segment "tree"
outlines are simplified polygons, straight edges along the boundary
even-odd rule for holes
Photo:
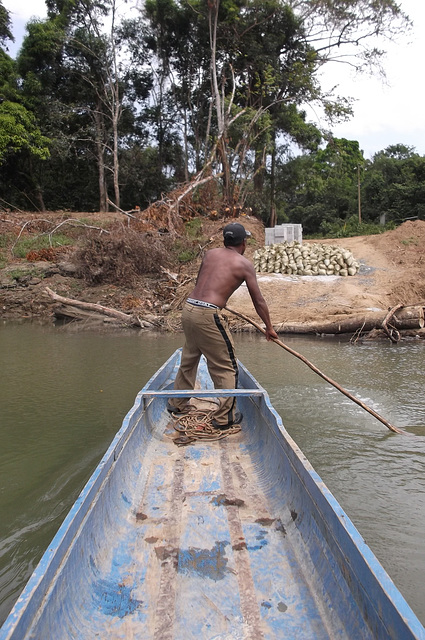
[[[143,50],[140,46],[140,33],[133,21],[124,19],[118,12],[116,0],[48,0],[48,20],[31,22],[28,26],[28,35],[24,41],[18,61],[20,71],[24,80],[24,89],[37,106],[39,113],[43,113],[46,129],[50,130],[55,140],[54,148],[55,158],[50,167],[73,163],[75,167],[95,160],[97,169],[98,208],[103,212],[109,208],[109,188],[113,188],[115,205],[121,207],[120,155],[127,138],[135,133],[136,113],[134,102],[146,99],[149,89],[149,78],[143,71]]]
[[[405,219],[416,218],[425,219],[425,159],[414,152],[414,148],[400,144],[391,146],[374,155],[365,172],[363,188],[366,214],[369,219],[376,221],[382,218],[389,222],[400,222]]]
[[[376,38],[392,40],[405,32],[411,25],[411,21],[395,0],[313,0],[288,0],[288,4],[303,24],[307,40],[314,48],[319,65],[333,62],[352,66],[357,72],[376,70],[383,73],[382,61],[385,51],[376,47]]]
[[[410,23],[393,0],[334,0],[294,0],[290,2],[279,0],[225,0],[192,0],[183,3],[176,0],[148,0],[146,6],[155,44],[161,56],[161,91],[177,98],[184,114],[194,114],[205,136],[196,134],[197,146],[196,159],[203,157],[205,166],[222,173],[224,197],[230,202],[246,193],[242,185],[253,184],[260,200],[266,179],[270,179],[271,208],[273,212],[274,172],[278,150],[294,140],[305,148],[316,149],[320,139],[319,131],[307,123],[303,106],[307,104],[322,104],[329,125],[351,115],[350,100],[322,92],[317,76],[322,66],[330,62],[347,62],[360,70],[379,67],[383,52],[374,47],[374,39],[379,35],[394,37]],[[195,118],[184,119],[185,150],[191,137],[186,131]],[[198,68],[198,74],[188,74],[184,70]],[[202,138],[205,142],[200,153],[199,142]],[[188,77],[194,80],[189,88]],[[209,86],[206,81],[209,72]]]
[[[9,11],[5,8],[1,0],[0,1],[0,47],[6,47],[6,41],[10,40],[13,41],[15,40],[11,31],[11,20]]]
[[[15,61],[10,58],[3,48],[7,40],[14,40],[10,30],[10,16],[0,1],[0,161],[2,176],[2,186],[4,190],[8,183],[7,176],[10,168],[14,167],[13,173],[16,182],[25,165],[30,166],[34,160],[46,160],[49,156],[49,139],[42,135],[35,116],[30,109],[31,105],[27,104],[21,89]]]
[[[26,150],[31,154],[42,159],[46,159],[49,155],[48,144],[49,140],[41,134],[34,117],[26,108],[15,102],[5,101],[0,103],[0,164],[5,161],[7,154],[19,151]]]
[[[358,205],[362,158],[358,157],[354,168],[346,164],[356,150],[339,145],[337,150],[326,149],[313,159],[321,168],[308,166],[309,178],[289,199],[282,194],[277,179],[285,174],[282,163],[286,161],[292,145],[315,152],[323,139],[331,140],[331,135],[307,121],[306,104],[322,104],[328,119],[327,125],[350,114],[350,101],[323,92],[317,75],[325,63],[346,61],[358,68],[379,66],[382,52],[372,46],[377,35],[396,36],[409,22],[393,0],[192,0],[146,0],[140,13],[125,21],[117,0],[47,0],[48,19],[31,22],[16,65],[5,55],[0,60],[2,99],[20,104],[34,114],[44,136],[50,138],[51,159],[47,162],[33,153],[30,172],[50,203],[65,200],[69,209],[84,201],[87,208],[122,207],[129,197],[133,205],[140,188],[153,199],[179,181],[212,176],[221,181],[223,200],[229,205],[246,203],[271,224],[294,207],[315,207],[314,220],[324,202],[332,206],[326,215],[343,217],[352,213],[354,188]],[[0,37],[8,35],[8,16],[0,12]],[[6,164],[11,172],[15,151],[11,145]],[[137,167],[144,171],[143,178],[137,175]],[[156,163],[148,171],[146,161]],[[145,183],[148,174],[152,188]]]
[[[286,214],[292,222],[302,223],[306,233],[316,233],[326,223],[342,220],[342,224],[358,210],[359,201],[358,199],[359,175],[363,169],[365,162],[357,141],[351,141],[344,139],[331,138],[324,149],[320,149],[313,153],[296,158],[280,168],[279,179],[280,196]]]
[[[189,142],[193,141],[197,170],[203,167],[221,172],[224,199],[230,204],[247,196],[244,187],[256,175],[257,184],[267,154],[271,149],[273,138],[270,134],[273,118],[279,123],[276,106],[294,104],[314,88],[306,82],[311,78],[311,61],[298,30],[298,23],[290,9],[277,0],[236,2],[232,0],[226,2],[195,0],[185,3],[169,0],[149,0],[146,4],[146,14],[152,30],[152,47],[160,57],[161,85],[174,99],[183,121],[184,143],[187,162],[190,155]]]
[[[164,150],[174,145],[180,136],[184,153],[184,177],[187,182],[191,170],[200,171],[207,160],[210,141],[210,128],[212,109],[210,75],[210,52],[207,17],[201,2],[178,2],[174,0],[146,0],[144,13],[146,21],[145,38],[146,45],[153,55],[151,64],[155,77],[155,86],[151,97],[154,105],[148,114],[155,128],[157,144],[159,149],[158,160],[161,164]]]

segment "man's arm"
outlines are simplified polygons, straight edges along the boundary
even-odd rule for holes
[[[279,338],[272,325],[267,304],[259,288],[255,271],[251,263],[248,263],[245,281],[251,298],[256,311],[259,316],[264,321],[266,332],[266,338],[268,341],[272,338]]]

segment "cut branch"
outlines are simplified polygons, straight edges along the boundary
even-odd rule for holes
[[[399,304],[389,310],[382,323],[382,327],[385,332],[393,343],[397,343],[400,339],[400,334],[398,330],[394,327],[388,324],[392,318],[394,318],[395,314],[399,309],[403,308],[403,305]]]
[[[107,307],[94,303],[89,303],[67,298],[57,294],[48,287],[46,287],[46,291],[53,300],[60,303],[66,307],[68,306],[83,310],[83,312],[90,312],[114,318],[122,322],[127,325],[132,326],[144,327],[145,325],[141,319]],[[150,324],[154,324],[152,321]]]
[[[118,212],[123,214],[131,218],[136,219],[138,218],[131,213],[138,210],[123,211],[118,205],[113,202],[108,198],[107,199],[108,204],[115,208]]]

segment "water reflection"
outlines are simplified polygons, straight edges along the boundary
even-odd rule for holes
[[[422,578],[425,568],[425,545],[423,539],[425,520],[425,402],[423,390],[425,343],[414,341],[400,345],[372,344],[352,346],[346,341],[285,337],[284,341],[311,361],[321,370],[390,422],[415,434],[409,437],[395,434],[286,351],[261,337],[249,334],[235,336],[239,357],[267,390],[287,429],[340,502],[420,618],[425,622],[425,589]],[[0,433],[2,445],[0,449],[0,622],[4,618],[73,502],[114,436],[140,388],[182,342],[182,336],[128,332],[120,334],[70,333],[44,326],[0,324]]]

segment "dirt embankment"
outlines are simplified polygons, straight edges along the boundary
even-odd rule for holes
[[[408,221],[395,230],[380,235],[320,241],[349,249],[361,266],[357,275],[348,277],[330,276],[286,276],[278,274],[259,274],[258,279],[261,290],[269,306],[273,323],[280,327],[290,324],[328,323],[377,312],[385,312],[396,305],[423,305],[425,301],[425,221]],[[191,288],[201,259],[201,252],[198,259],[187,266],[182,265],[174,275],[169,272],[140,278],[136,284],[130,287],[112,285],[89,286],[75,276],[72,269],[72,257],[56,262],[33,263],[22,260],[4,262],[0,271],[0,317],[5,319],[38,318],[53,320],[56,304],[46,293],[46,286],[63,296],[113,308],[127,313],[148,314],[162,317],[164,328],[178,328],[179,308]],[[244,217],[242,221],[252,234],[252,239],[245,255],[251,259],[255,249],[264,245],[264,228],[256,218]],[[257,318],[246,288],[242,286],[229,300],[229,306],[253,319]],[[209,238],[207,248],[221,245],[223,220],[203,220],[203,236]],[[0,234],[10,231],[8,216],[2,214],[3,223],[0,227]],[[79,214],[95,223],[101,214]],[[38,214],[21,214],[21,228],[29,218]],[[15,276],[18,269],[23,273],[20,277]],[[59,214],[51,214],[53,218],[59,219]],[[12,214],[17,225],[16,214]]]

